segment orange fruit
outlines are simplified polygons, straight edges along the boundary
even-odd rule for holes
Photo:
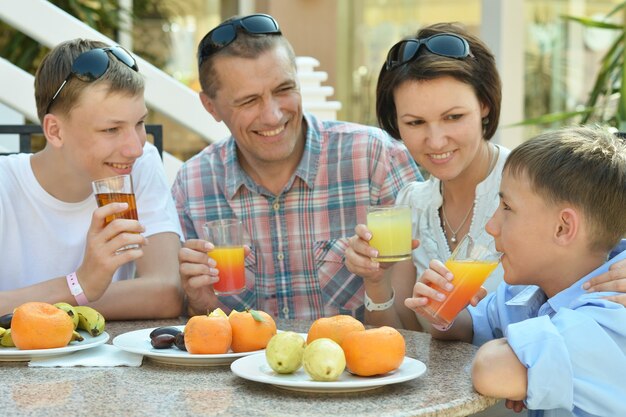
[[[11,323],[11,336],[16,347],[23,350],[32,349],[44,349],[64,347],[70,342],[74,328],[73,321],[66,312],[51,304],[40,302],[28,302],[21,305],[15,309]]]
[[[307,337],[307,344],[319,338],[330,338],[340,345],[347,334],[353,331],[362,331],[366,329],[360,321],[349,315],[336,315],[331,317],[316,319],[309,329]]]
[[[269,341],[277,332],[276,324],[272,317],[268,313],[255,309],[255,313],[259,315],[263,321],[257,321],[252,313],[248,311],[239,312],[234,310],[229,314],[229,319],[232,329],[232,342],[231,349],[235,352],[245,352],[263,349],[266,347]]]
[[[214,316],[201,315],[191,317],[185,326],[184,331],[184,336],[185,346],[188,352],[194,354],[223,354],[229,351],[232,340],[232,330],[228,318],[219,316]]]
[[[404,337],[395,329],[384,325],[383,327],[365,330],[361,332],[352,332],[344,338],[342,345],[346,358],[346,364],[349,371],[354,374],[361,376],[369,376],[383,374],[397,369],[401,364],[405,355],[405,342]]]

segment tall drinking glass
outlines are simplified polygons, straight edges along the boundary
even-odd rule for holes
[[[397,205],[393,206],[369,206],[367,216],[367,226],[372,235],[369,245],[378,250],[378,257],[373,260],[380,262],[393,262],[410,259],[412,250],[412,213],[411,208],[407,205]]]
[[[219,281],[213,285],[215,293],[219,295],[231,295],[240,293],[246,288],[246,280],[244,258],[244,248],[245,234],[243,225],[241,221],[234,219],[224,219],[212,221],[205,223],[203,227],[205,235],[205,239],[214,244],[214,249],[208,252],[208,255],[216,261],[219,272]]]
[[[468,234],[461,240],[449,259],[444,264],[454,276],[452,282],[454,289],[449,293],[433,284],[427,284],[446,296],[445,301],[430,300],[428,305],[418,308],[432,317],[430,321],[437,325],[446,327],[452,324],[459,312],[467,306],[472,298],[478,291],[487,278],[499,263],[501,254],[495,250],[495,243],[491,240],[489,246],[478,242]]]
[[[99,207],[115,202],[128,203],[128,209],[122,212],[105,217],[105,225],[107,225],[116,218],[125,219],[138,220],[137,208],[132,179],[131,175],[121,175],[97,180],[92,182],[92,187]],[[139,248],[139,244],[131,244],[118,249],[121,250]]]

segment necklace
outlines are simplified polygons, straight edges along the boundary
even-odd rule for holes
[[[475,198],[471,206],[464,217],[461,223],[455,231],[448,221],[445,209],[445,204],[442,203],[442,211],[444,223],[451,232],[450,242],[453,244],[457,244],[457,234],[467,221],[471,212],[472,212],[474,208],[476,203],[476,199]],[[491,149],[488,144],[488,155],[490,161],[487,172],[487,177],[495,165],[496,156],[495,151],[492,156]],[[445,202],[444,187],[443,182],[441,182],[441,188],[442,198]],[[496,148],[499,151],[500,150]]]
[[[457,235],[460,230],[466,222],[475,205],[475,200],[467,212],[461,223],[458,228],[454,230],[448,221],[445,210],[445,205],[442,204],[442,209],[443,219],[445,224],[448,228],[452,234],[450,240],[451,243],[455,244],[457,241]],[[443,193],[443,182],[442,184],[442,195]]]

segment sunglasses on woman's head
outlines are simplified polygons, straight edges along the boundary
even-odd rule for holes
[[[109,67],[111,58],[107,52],[110,52],[114,57],[127,66],[135,71],[139,71],[136,61],[126,50],[119,46],[112,46],[114,47],[98,48],[81,53],[73,62],[70,72],[64,80],[51,99],[46,109],[46,113],[49,113],[51,107],[54,101],[60,93],[72,75],[84,82],[92,82],[100,78],[105,74]]]
[[[390,50],[387,56],[385,70],[391,70],[416,58],[421,46],[424,45],[429,52],[438,55],[453,58],[465,58],[472,55],[467,41],[463,38],[457,35],[449,33],[436,34],[424,39],[413,39],[403,40],[395,44]]]
[[[278,24],[274,18],[265,14],[254,14],[226,22],[221,24],[212,30],[201,40],[198,51],[198,63],[200,67],[205,59],[227,46],[235,40],[237,36],[237,32],[239,28],[250,34],[279,35],[281,34]]]

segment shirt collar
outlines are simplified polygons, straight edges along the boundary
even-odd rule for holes
[[[569,307],[573,301],[579,298],[587,292],[582,288],[582,284],[590,279],[607,271],[612,264],[624,259],[626,259],[626,251],[624,251],[614,257],[567,288],[547,300],[544,292],[539,287],[532,285],[528,286],[506,302],[506,305],[513,306],[529,306],[534,305],[537,307],[543,303],[539,309],[538,315],[546,314],[550,315],[563,307]]]
[[[615,263],[626,258],[626,251],[623,251],[582,278],[572,285],[552,297],[547,301],[552,309],[556,312],[563,307],[568,307],[571,305],[572,301],[587,293],[582,287],[583,283],[594,277],[607,272],[610,266]]]
[[[323,127],[321,122],[317,118],[310,114],[305,113],[303,119],[303,124],[302,128],[306,130],[304,152],[294,174],[288,183],[286,189],[290,189],[296,176],[301,178],[305,182],[309,188],[313,189],[321,152],[323,139],[321,132]],[[259,194],[264,193],[261,189],[249,176],[243,169],[239,161],[237,153],[236,144],[233,135],[227,141],[223,149],[223,161],[226,173],[225,194],[228,200],[233,198],[241,186],[245,186],[252,191]]]

